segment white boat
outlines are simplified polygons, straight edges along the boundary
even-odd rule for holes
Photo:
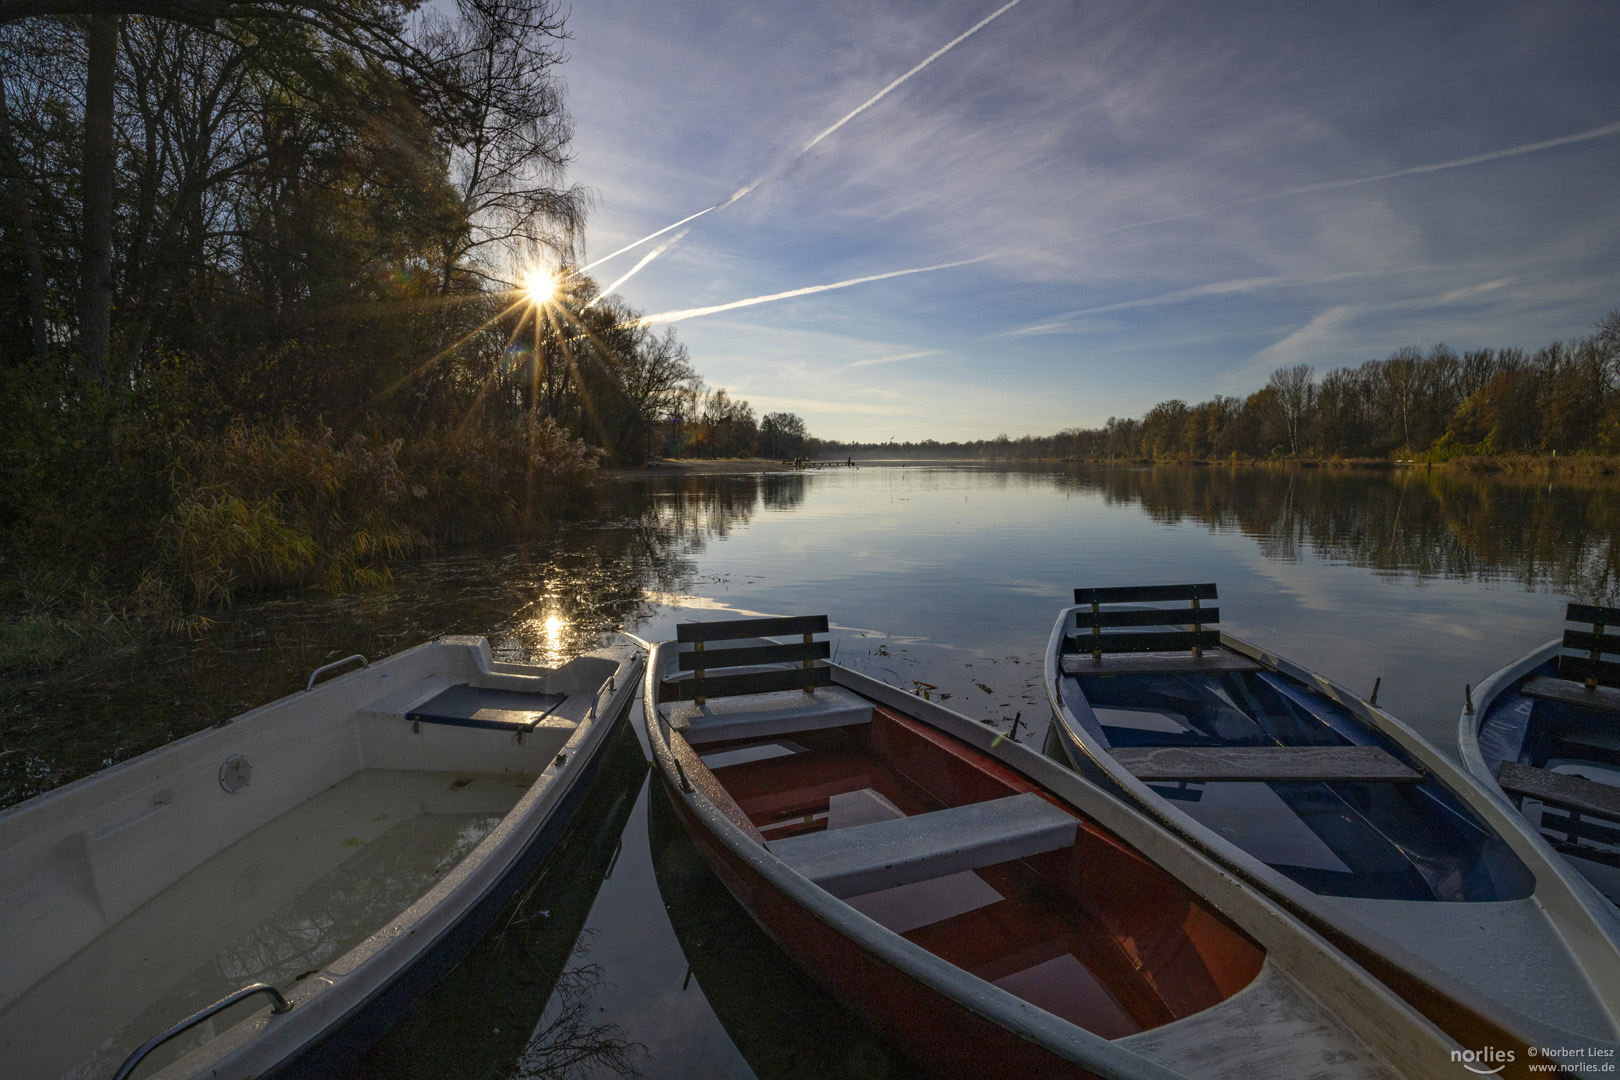
[[[143,1078],[250,1078],[286,1069],[332,1068],[377,1035],[473,942],[553,844],[598,767],[600,750],[626,717],[645,654],[627,637],[552,669],[495,661],[482,637],[445,637],[304,690],[0,812],[0,1072],[15,1080],[87,1080],[126,1075],[139,1063]]]
[[[1570,603],[1565,614],[1573,628],[1493,674],[1466,698],[1458,729],[1459,749],[1464,766],[1482,783],[1510,798],[1529,825],[1612,902],[1620,903],[1620,664],[1602,658],[1620,654],[1620,635],[1605,632],[1620,625],[1620,609]]]
[[[1047,757],[963,716],[829,661],[826,616],[690,622],[651,653],[643,698],[650,747],[676,815],[725,885],[768,935],[932,1075],[968,1078],[1112,1078],[1116,1080],[1457,1077],[1468,1051],[1292,915],[1160,827]]]
[[[1284,904],[1467,1047],[1511,1054],[1506,1074],[1522,1073],[1546,1049],[1570,1055],[1614,1055],[1620,1038],[1620,917],[1588,884],[1569,871],[1504,801],[1391,715],[1320,676],[1215,629],[1214,584],[1076,590],[1076,604],[1061,611],[1051,636],[1045,674],[1054,717],[1048,748],[1138,812],[1168,827],[1194,848]],[[1166,601],[1191,601],[1190,608],[1142,608]]]

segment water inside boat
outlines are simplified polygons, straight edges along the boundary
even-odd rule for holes
[[[398,915],[469,854],[536,781],[535,775],[369,770],[361,770],[251,832],[184,875],[97,938],[0,1012],[0,1053],[9,1076],[87,1079],[110,1076],[135,1045],[247,983],[262,981],[285,988],[330,964]],[[167,1064],[264,1005],[262,998],[239,1005],[157,1051],[141,1068],[147,1073]]]
[[[1047,1011],[1109,1039],[1128,1036],[1206,1009],[1248,985],[1260,969],[1265,953],[1183,886],[1083,818],[1072,846],[845,898],[852,907],[930,952]],[[702,745],[697,751],[718,782],[767,842],[889,821],[1041,790],[1015,772],[916,721],[877,707],[870,723]]]
[[[1149,781],[1149,787],[1175,808],[1318,895],[1396,900],[1497,901],[1522,899],[1535,890],[1535,877],[1498,834],[1434,777],[1415,782],[1355,781]],[[1184,671],[1066,676],[1063,700],[1074,702],[1083,694],[1109,748],[1206,747],[1377,747],[1405,766],[1417,765],[1395,742],[1322,693],[1273,671]]]

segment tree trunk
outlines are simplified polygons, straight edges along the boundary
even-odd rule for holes
[[[36,361],[42,364],[46,361],[48,347],[46,321],[44,269],[36,235],[33,229],[30,203],[25,183],[25,169],[11,137],[9,112],[5,97],[4,84],[0,79],[0,161],[8,174],[6,184],[12,195],[27,276],[34,352]]]
[[[107,380],[113,282],[112,267],[113,205],[115,170],[114,141],[114,108],[119,19],[117,15],[91,15],[87,32],[88,60],[84,126],[83,197],[83,272],[81,302],[81,344],[85,374],[103,381]]]

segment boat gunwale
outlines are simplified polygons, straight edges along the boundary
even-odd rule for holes
[[[1527,1016],[1484,994],[1393,939],[1351,911],[1293,881],[1158,797],[1092,740],[1062,698],[1060,658],[1063,640],[1075,612],[1090,609],[1085,605],[1065,605],[1056,619],[1045,657],[1045,687],[1052,713],[1066,744],[1077,748],[1131,799],[1131,809],[1148,816],[1248,880],[1255,887],[1271,893],[1320,932],[1349,939],[1525,1046],[1556,1046],[1574,1041],[1613,1043],[1614,1039],[1567,1031]],[[1388,735],[1501,835],[1530,869],[1537,885],[1529,896],[1550,918],[1616,1031],[1620,1031],[1620,966],[1587,965],[1581,958],[1583,945],[1613,954],[1620,949],[1620,915],[1589,883],[1567,867],[1500,794],[1484,788],[1470,772],[1448,758],[1403,721],[1330,679],[1222,630],[1221,645],[1320,692],[1350,711],[1353,716]]]
[[[1258,944],[1269,963],[1291,978],[1328,1014],[1350,1031],[1372,1055],[1387,1063],[1400,1062],[1415,1076],[1450,1076],[1457,1043],[1302,920],[1213,860],[1066,767],[937,703],[926,701],[840,664],[827,662],[838,684],[953,737],[1026,776],[1173,879]],[[666,733],[672,730],[657,710],[661,674],[675,642],[656,644],[648,660],[643,700],[650,745],[668,794],[736,858],[795,904],[885,963],[985,1019],[1084,1068],[1108,1070],[1097,1075],[1126,1078],[1182,1075],[1144,1056],[1049,1013],[947,962],[874,921],[815,885],[746,834],[698,790],[684,791],[678,782]],[[1171,1031],[1179,1020],[1147,1030]]]
[[[276,1015],[266,1006],[253,1011],[151,1075],[148,1080],[179,1080],[207,1074],[210,1078],[253,1077],[277,1074],[318,1048],[430,956],[495,892],[550,822],[554,810],[572,791],[627,715],[639,684],[639,667],[645,660],[643,644],[625,634],[621,641],[581,654],[615,662],[616,688],[592,714],[581,718],[560,752],[569,755],[561,766],[553,759],[474,849],[391,919],[284,993],[294,1008]],[[406,650],[309,690],[294,693],[76,782],[92,781],[200,736],[208,736],[292,700],[308,697],[422,650],[446,645],[472,649],[481,672],[496,676],[544,677],[562,669],[494,661],[484,637],[448,636]],[[604,677],[596,692],[599,703],[609,680]],[[364,705],[364,701],[350,706],[345,718]]]

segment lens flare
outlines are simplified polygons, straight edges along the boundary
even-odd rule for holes
[[[523,290],[532,304],[539,306],[547,304],[556,296],[558,283],[555,277],[542,270],[531,270],[523,278]]]

